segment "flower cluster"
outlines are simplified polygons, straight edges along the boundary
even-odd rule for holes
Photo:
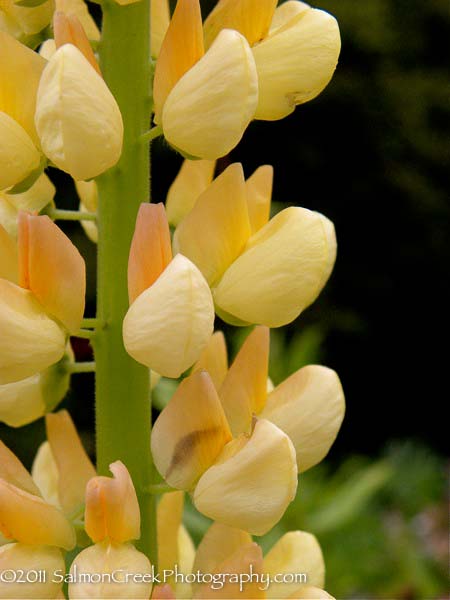
[[[154,106],[148,110],[149,133],[124,130],[125,115],[102,75],[95,51],[101,35],[83,0],[1,0],[0,7],[0,387],[0,420],[15,428],[45,416],[48,440],[40,447],[30,475],[11,451],[0,441],[0,571],[20,569],[69,574],[60,579],[49,576],[26,585],[0,580],[0,598],[63,598],[62,583],[68,583],[68,598],[243,598],[235,582],[228,581],[219,591],[205,583],[170,580],[161,586],[141,575],[153,572],[149,557],[133,545],[141,536],[141,510],[156,487],[165,491],[157,508],[158,569],[245,574],[251,567],[257,574],[307,573],[307,583],[274,584],[265,590],[252,582],[245,590],[245,598],[325,598],[323,557],[313,535],[298,530],[284,535],[265,556],[251,536],[265,534],[277,524],[297,492],[298,475],[322,461],[338,434],[346,406],[338,374],[322,365],[306,365],[275,387],[269,379],[270,329],[289,324],[317,299],[332,271],[337,253],[334,226],[324,215],[295,205],[275,213],[271,206],[273,167],[264,164],[246,179],[242,165],[235,162],[220,170],[215,162],[237,146],[251,120],[279,120],[319,94],[333,77],[340,49],[339,28],[333,16],[297,0],[289,0],[277,7],[277,0],[220,0],[203,23],[199,0],[179,0],[171,18],[167,0],[151,0],[151,48]],[[119,180],[125,168],[121,158],[126,142],[143,149],[158,134],[185,159],[163,205],[142,202],[127,241],[129,303],[117,321],[92,326],[114,329],[123,359],[144,365],[153,379],[171,378],[176,389],[158,416],[148,441],[161,483],[147,489],[118,455],[110,467],[113,478],[97,474],[66,411],[52,412],[66,394],[75,365],[70,336],[95,337],[95,332],[83,330],[86,278],[84,259],[54,221],[61,212],[54,205],[55,188],[44,171],[49,165],[72,176],[80,199],[79,219],[91,241],[97,242],[106,226],[98,207],[100,186],[95,179],[114,167]],[[189,493],[196,509],[214,521],[196,550],[182,522],[184,493]],[[230,366],[224,334],[214,328],[218,318],[232,326],[253,327]],[[120,581],[93,576],[120,573]],[[145,0],[117,0],[119,6]],[[77,579],[78,571],[93,577]]]

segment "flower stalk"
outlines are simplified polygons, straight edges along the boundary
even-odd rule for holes
[[[148,369],[134,361],[125,351],[122,338],[122,323],[129,306],[127,283],[128,256],[139,204],[150,200],[150,163],[149,142],[142,143],[142,136],[149,128],[152,103],[150,73],[148,67],[150,59],[150,35],[149,0],[121,7],[113,1],[103,2],[103,28],[99,54],[102,73],[120,108],[124,125],[124,139],[121,157],[117,165],[98,178],[98,275],[97,318],[104,326],[95,332],[94,346],[96,362],[96,409],[97,465],[99,474],[107,476],[109,464],[119,459],[126,465],[134,482],[141,512],[141,537],[138,546],[156,565],[156,523],[155,500],[147,491],[153,480],[153,466],[149,443],[151,428],[150,378]]]

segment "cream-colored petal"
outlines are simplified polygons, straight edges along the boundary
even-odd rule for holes
[[[205,583],[197,589],[194,595],[194,599],[211,600],[220,599],[227,600],[240,598],[251,599],[261,599],[265,598],[265,593],[261,588],[261,583],[254,578],[250,581],[244,577],[248,577],[251,572],[258,575],[261,579],[263,560],[261,548],[254,542],[248,545],[240,548],[219,567],[217,572],[221,574],[230,574],[235,575],[234,579],[230,576],[222,587],[215,587],[210,583]],[[242,591],[241,589],[239,575],[241,575],[242,582]]]
[[[21,210],[39,213],[42,209],[52,202],[54,198],[56,190],[54,186],[46,174],[42,173],[32,186],[26,191],[21,193],[8,195],[9,201],[14,205],[17,210]]]
[[[32,477],[39,489],[43,498],[50,504],[60,507],[58,485],[59,475],[57,466],[48,441],[44,441],[39,447],[32,465]]]
[[[11,196],[6,193],[8,192],[0,192],[0,224],[10,237],[15,239],[17,235],[17,210],[9,200]],[[0,263],[0,273],[4,273],[3,277],[17,282],[17,271],[14,276],[8,275],[7,265],[2,264]],[[14,242],[13,247],[17,253],[16,245]],[[4,256],[4,247],[0,251]],[[8,245],[12,245],[9,242]]]
[[[84,260],[75,246],[56,224],[47,215],[37,216],[21,213],[19,217],[18,243],[19,251],[19,265],[20,285],[31,290],[47,312],[54,317],[66,327],[68,331],[75,332],[80,328],[85,306],[85,297],[86,277]]]
[[[146,556],[140,552],[131,544],[113,544],[101,543],[88,547],[79,553],[72,564],[70,571],[75,578],[76,573],[87,573],[92,574],[91,578],[85,576],[84,581],[80,576],[75,583],[69,583],[69,600],[81,599],[88,600],[97,600],[118,599],[149,600],[152,588],[152,584],[147,576],[146,580],[142,578],[138,581],[139,574],[151,574],[151,564]],[[94,576],[100,574],[114,574],[114,580],[108,583],[108,578],[104,576],[104,583]],[[124,576],[128,573],[130,574],[127,584]],[[132,574],[136,574],[136,578],[132,578]]]
[[[244,248],[251,234],[247,208],[245,183],[242,165],[238,163],[234,163],[215,179],[199,197],[194,207],[177,228],[174,237],[174,250],[179,252],[188,257],[200,270],[210,285],[218,281],[231,263],[237,258]]]
[[[64,354],[66,342],[65,334],[59,325],[45,314],[41,306],[35,299],[32,293],[15,285],[4,279],[0,279],[0,330],[2,334],[0,338],[0,385],[23,379],[45,369],[60,359]]]
[[[78,180],[92,179],[111,167],[118,161],[122,150],[123,124],[119,108],[113,96],[102,79],[79,50],[71,44],[66,44],[58,49],[45,68],[40,81],[37,99],[35,119],[36,127],[44,152],[55,165]]]
[[[153,458],[158,471],[172,487],[188,490],[192,488],[197,480],[215,460],[225,445],[232,437],[216,391],[208,374],[200,370],[182,381],[172,398],[156,420],[152,430],[151,445]]]
[[[204,535],[197,549],[193,568],[193,572],[199,571],[203,573],[217,573],[223,563],[229,559],[240,549],[252,543],[252,537],[245,531],[227,526],[220,523],[213,523]],[[198,589],[198,584],[195,589]]]
[[[46,408],[41,385],[41,375],[37,374],[22,380],[3,385],[0,385],[0,421],[5,423],[11,427],[20,427],[33,421],[41,417],[45,414]]]
[[[281,119],[294,111],[296,105],[309,101],[318,95],[328,84],[336,67],[341,47],[339,29],[336,19],[325,11],[311,9],[307,11],[302,11],[291,19],[288,23],[277,29],[267,38],[253,48],[253,53],[257,67],[259,83],[259,101],[255,118],[267,120]]]
[[[319,462],[325,457],[336,437],[342,422],[345,411],[345,402],[343,390],[338,376],[335,371],[319,365],[311,365],[303,368],[292,375],[273,390],[268,397],[267,404],[262,414],[264,418],[269,419],[289,435],[296,449],[299,472],[305,471]]]
[[[39,491],[31,476],[20,461],[8,447],[0,440],[0,479],[1,479],[31,494],[39,495]]]
[[[220,331],[216,331],[211,337],[206,347],[201,354],[198,360],[193,367],[193,372],[200,370],[206,370],[209,374],[217,391],[218,391],[228,371],[228,363],[226,342],[224,334]]]
[[[98,206],[98,188],[97,184],[94,180],[92,181],[75,181],[75,187],[81,202],[86,208],[90,212],[96,213]]]
[[[336,242],[333,224],[321,214],[299,207],[290,207],[280,212],[250,240],[246,250],[228,269],[214,291],[214,299],[219,308],[239,319],[251,323],[258,323],[273,327],[278,327],[289,323],[316,299],[327,280],[334,264],[336,252]]]
[[[55,0],[56,10],[64,13],[69,16],[74,16],[78,18],[89,40],[96,41],[100,41],[100,32],[94,20],[90,14],[86,3],[82,0]]]
[[[18,488],[4,480],[0,478],[0,529],[7,538],[27,544],[57,546],[69,550],[75,546],[75,533],[72,526],[60,510],[54,506],[47,503],[40,497]]]
[[[36,35],[51,23],[51,20],[54,9],[54,3],[52,0],[48,0],[40,5],[35,7],[26,7],[11,3],[9,10],[10,14],[16,21],[20,28],[20,33],[19,37]]]
[[[47,436],[58,471],[58,491],[59,501],[66,514],[72,514],[83,504],[85,495],[86,486],[90,479],[96,475],[96,471],[83,447],[72,420],[66,409],[55,413],[51,413],[46,416],[46,426]]]
[[[116,461],[110,465],[110,469],[114,476],[113,478],[101,476],[94,477],[87,483],[86,491],[85,530],[94,542],[100,542],[106,539],[121,544],[140,537],[140,510],[134,486],[128,471],[122,461]]]
[[[151,12],[150,11],[151,43],[151,55],[154,59],[158,56],[161,46],[169,25],[170,19],[170,9],[168,0],[151,0],[150,6]]]
[[[17,575],[21,573],[30,573],[29,582],[8,583],[0,578],[0,599],[10,599],[14,598],[27,599],[43,599],[50,600],[58,598],[63,582],[58,582],[55,573],[61,575],[65,573],[65,565],[62,553],[58,548],[45,546],[32,546],[19,543],[11,543],[0,547],[0,572],[5,573],[13,570]],[[33,573],[43,574],[33,582]],[[25,580],[26,576],[21,579]]]
[[[178,531],[178,567],[180,572],[187,575],[193,572],[193,566],[196,552],[194,544],[186,528],[182,524]],[[192,599],[192,584],[186,581],[178,581],[175,586],[177,600]]]
[[[90,42],[85,32],[81,23],[77,17],[73,15],[68,15],[63,12],[56,11],[53,20],[53,31],[56,49],[66,44],[73,44],[81,52],[97,73],[101,76],[101,71]]]
[[[55,40],[51,38],[44,41],[41,45],[39,49],[39,55],[43,57],[44,59],[48,61],[53,55],[56,51],[56,47]]]
[[[171,20],[161,45],[157,62],[155,68],[153,91],[155,122],[160,124],[163,108],[168,96],[180,78],[200,60],[204,53],[202,23],[201,13],[199,0],[178,0]]]
[[[15,241],[9,234],[4,227],[0,224],[0,278],[8,280],[16,284],[18,280],[18,261],[17,246]],[[1,197],[0,202],[2,202]]]
[[[295,600],[336,600],[324,590],[314,586],[306,584],[303,584],[298,587],[294,593],[288,599]]]
[[[297,489],[297,469],[295,457],[295,450],[289,438],[276,426],[265,420],[258,420],[253,433],[246,443],[236,454],[222,462],[218,462],[206,471],[197,484],[193,497],[196,508],[207,516],[217,521],[233,527],[245,530],[255,535],[263,535],[277,523],[294,497]]]
[[[0,190],[4,190],[19,183],[25,179],[35,170],[39,167],[41,155],[28,134],[19,123],[4,112],[0,112]]]
[[[277,30],[282,27],[289,27],[290,21],[299,15],[307,12],[312,9],[309,5],[299,0],[288,0],[278,6],[275,11],[270,26],[269,34],[272,35]]]
[[[158,550],[158,568],[160,573],[166,570],[173,570],[178,561],[178,533],[182,520],[184,500],[184,493],[180,491],[163,494],[159,502],[157,508],[157,528]]]
[[[305,574],[308,585],[320,587],[324,586],[325,572],[325,567],[321,548],[315,536],[309,533],[301,531],[292,531],[282,536],[271,549],[265,557],[264,562],[264,570],[272,579],[278,574]],[[273,582],[266,593],[268,599],[278,600],[290,597],[300,585],[296,583],[279,583]]]
[[[185,159],[182,164],[181,168],[174,181],[170,187],[167,195],[166,204],[167,217],[171,225],[176,226],[187,216],[194,206],[201,193],[209,186],[212,181],[216,163],[214,160],[193,160]]]
[[[166,140],[177,149],[192,156],[211,160],[224,156],[236,146],[254,115],[258,99],[258,82],[253,56],[245,38],[235,31],[224,30],[219,35],[207,53],[179,80],[170,93],[165,103],[162,116],[162,124]]]
[[[167,377],[178,377],[195,362],[206,345],[213,331],[214,309],[210,290],[205,280],[195,265],[185,257],[179,254],[171,262],[154,284],[137,298],[130,307],[124,320],[123,329],[123,337],[126,350],[137,361]]]
[[[268,328],[263,326],[258,326],[250,334],[244,342],[231,366],[219,391],[219,396],[232,432],[235,437],[245,432],[250,432],[253,414],[259,414],[266,404],[270,337],[270,332]]]
[[[2,50],[0,58],[0,111],[6,113],[16,121],[27,132],[35,146],[38,142],[34,122],[34,116],[36,104],[36,96],[39,83],[46,61],[39,55],[4,32],[0,30],[0,46]]]
[[[98,227],[96,222],[88,220],[81,220],[80,223],[85,233],[89,240],[95,244],[99,243],[98,242]],[[88,208],[80,201],[79,208],[80,212],[88,211]]]
[[[248,211],[252,234],[256,233],[260,229],[269,221],[273,181],[273,167],[270,165],[263,165],[256,170],[246,181]]]
[[[164,205],[160,203],[156,204],[142,203],[139,208],[129,254],[128,269],[128,288],[130,303],[134,301],[137,297],[154,283],[165,269],[172,259],[172,252],[169,226],[166,215]]]
[[[267,35],[278,0],[219,0],[205,21],[204,25],[205,39],[206,46],[209,47],[220,31],[225,28],[237,30],[246,37],[250,45],[257,43]]]

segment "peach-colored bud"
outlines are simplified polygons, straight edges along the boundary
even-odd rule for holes
[[[68,43],[72,44],[77,47],[97,72],[101,76],[101,72],[90,43],[81,23],[77,17],[73,15],[67,15],[62,12],[57,11],[54,16],[53,22],[54,36],[56,49]]]

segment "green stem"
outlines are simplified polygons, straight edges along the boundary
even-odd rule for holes
[[[88,339],[90,340],[94,338],[95,334],[95,332],[91,330],[87,329],[81,329],[76,332],[77,333],[72,334],[72,337],[75,337],[84,339]]]
[[[141,136],[149,128],[152,107],[150,73],[148,66],[150,58],[150,17],[149,0],[143,0],[123,7],[111,0],[103,2],[102,40],[99,50],[101,68],[106,82],[119,104],[124,124],[124,138],[122,154],[117,165],[98,178],[98,234],[97,317],[103,326],[95,332],[94,348],[96,361],[96,431],[98,472],[109,475],[109,464],[119,459],[127,466],[133,480],[141,509],[141,537],[138,546],[149,558],[153,565],[157,564],[156,523],[156,507],[154,497],[147,493],[148,486],[152,484],[154,469],[150,449],[151,418],[150,381],[148,369],[134,361],[125,351],[122,338],[122,324],[129,305],[127,286],[127,270],[129,250],[139,205],[149,200],[150,156],[148,143],[142,143]]]
[[[100,324],[99,319],[95,318],[83,318],[82,323],[82,327],[89,328],[95,328],[99,327]]]
[[[161,125],[160,127],[159,125],[152,128],[141,136],[141,142],[146,143],[150,142],[158,137],[162,135],[163,131]]]
[[[159,495],[170,492],[176,491],[176,489],[167,484],[163,483],[161,484],[155,484],[148,486],[147,491],[149,494],[154,495]]]
[[[68,372],[73,374],[82,373],[86,373],[95,372],[96,368],[96,364],[95,361],[88,361],[84,362],[80,362],[70,363],[67,367]]]
[[[53,208],[49,210],[48,215],[54,220],[82,221],[96,221],[97,217],[96,213],[85,212],[81,211],[67,210]]]

